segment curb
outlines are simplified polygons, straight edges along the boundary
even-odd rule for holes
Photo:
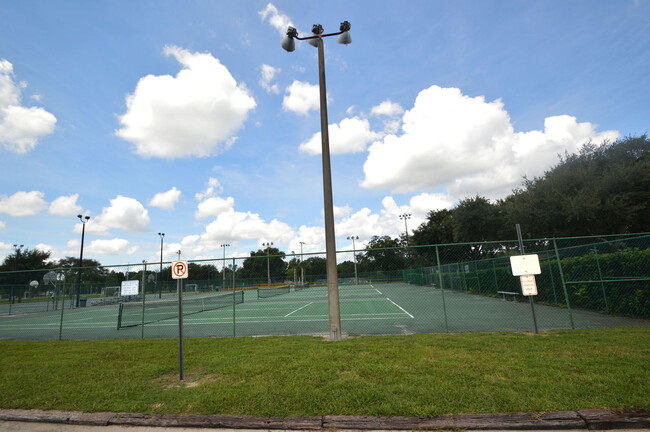
[[[203,428],[254,429],[311,430],[337,429],[358,430],[438,430],[446,429],[497,430],[560,430],[579,429],[598,430],[650,428],[650,410],[620,411],[598,409],[539,413],[490,414],[466,414],[444,415],[432,418],[412,417],[325,416],[281,418],[229,415],[220,416],[202,415],[115,413],[108,412],[88,413],[76,411],[56,411],[8,409],[0,411],[0,421],[34,422],[97,426],[119,425],[128,426]]]

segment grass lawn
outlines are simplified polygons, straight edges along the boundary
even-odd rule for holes
[[[168,339],[38,342],[0,342],[0,408],[164,413],[239,414],[286,417],[337,414],[345,415],[432,416],[451,413],[496,413],[604,408],[619,409],[650,408],[650,328],[620,328],[614,329],[552,331],[538,335],[519,333],[428,334],[400,336],[371,336],[331,342],[311,337],[290,337],[185,339],[185,381],[178,380],[178,340]]]

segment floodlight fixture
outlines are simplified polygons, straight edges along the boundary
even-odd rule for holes
[[[340,24],[340,31],[342,32],[337,39],[337,43],[345,45],[352,43],[352,39],[350,34],[349,31],[351,27],[350,23],[347,21],[345,21]]]
[[[282,48],[286,50],[288,52],[293,52],[295,49],[295,42],[294,38],[297,38],[298,33],[296,29],[293,27],[289,27],[287,31],[286,36],[282,39],[281,44]]]

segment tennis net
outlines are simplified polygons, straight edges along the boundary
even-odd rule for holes
[[[283,294],[286,294],[290,292],[290,285],[285,286],[266,288],[258,288],[257,292],[258,296],[258,299],[272,297]]]
[[[143,318],[143,305],[140,303],[120,303],[119,307],[117,329],[131,327],[179,317],[178,316],[178,299],[168,299],[164,300],[156,300],[144,303],[144,321]],[[183,298],[183,316],[227,307],[244,302],[244,291],[236,291],[238,292],[206,296]]]

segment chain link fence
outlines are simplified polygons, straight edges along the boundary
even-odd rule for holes
[[[182,293],[184,337],[214,337],[268,335],[329,335],[329,325],[325,253],[315,254],[282,254],[194,261],[189,262],[188,280],[172,280],[170,263],[145,263],[134,265],[55,269],[0,273],[0,340],[108,339],[115,338],[161,338],[178,336],[179,287]],[[492,242],[342,251],[337,253],[340,316],[343,335],[396,334],[483,331],[533,331],[532,304],[521,294],[520,279],[512,275],[509,256],[521,254],[517,241]],[[530,240],[524,242],[525,254],[538,254],[542,273],[535,277],[538,294],[532,298],[539,330],[650,325],[650,233],[608,236]]]

